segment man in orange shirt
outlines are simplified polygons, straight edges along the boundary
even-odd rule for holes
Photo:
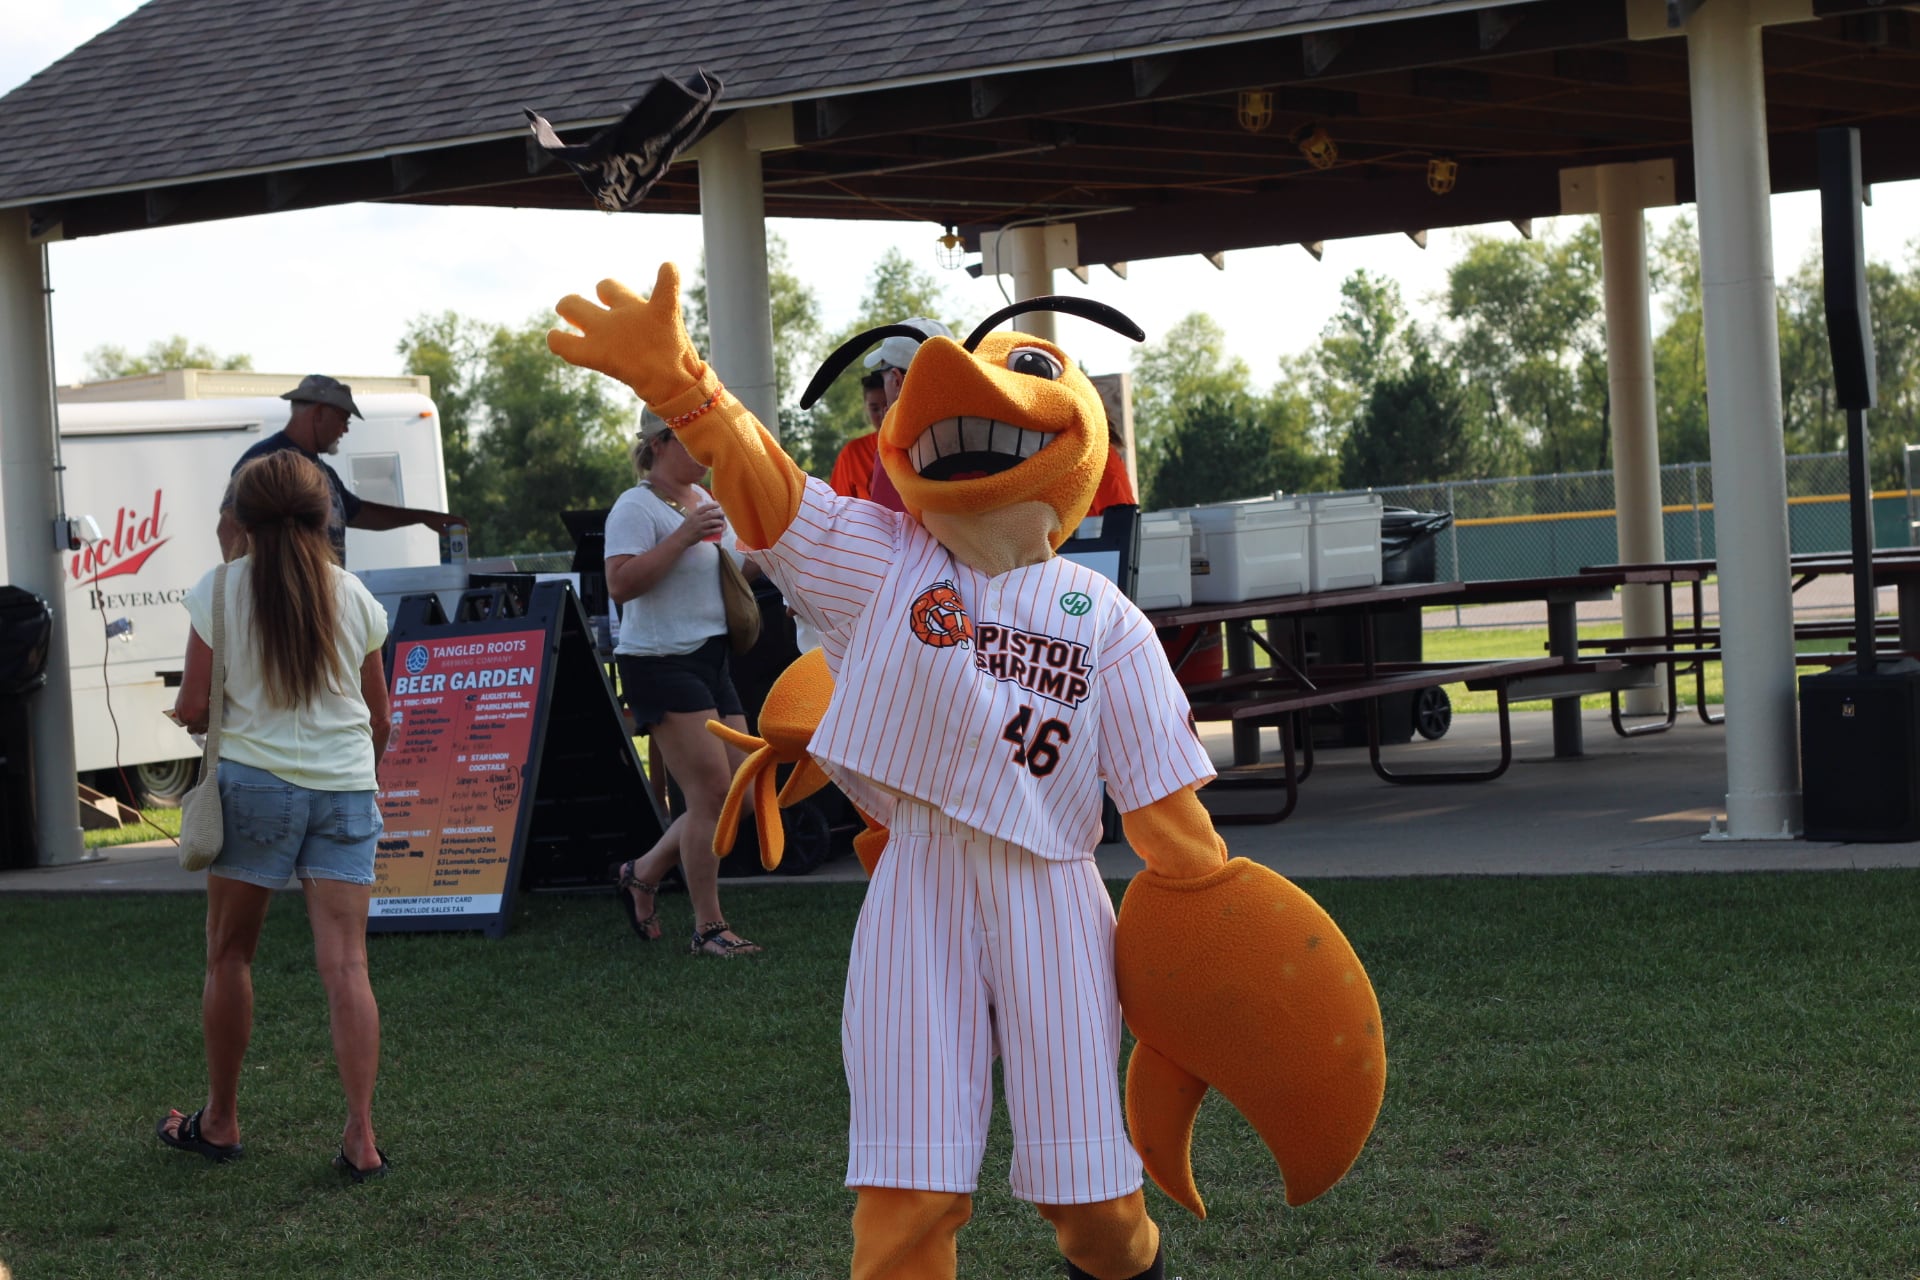
[[[874,430],[848,440],[838,454],[830,473],[829,486],[844,497],[871,498],[871,480],[877,468],[877,433],[889,405],[884,384],[884,375],[877,371],[863,377],[860,382],[867,418]]]

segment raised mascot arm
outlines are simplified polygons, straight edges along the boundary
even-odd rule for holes
[[[651,297],[641,297],[617,280],[603,280],[597,287],[598,303],[573,294],[557,303],[558,314],[581,332],[551,330],[546,337],[550,350],[572,364],[602,372],[625,383],[667,424],[695,458],[713,468],[713,490],[745,547],[755,550],[773,545],[787,529],[798,510],[806,477],[757,418],[729,392],[688,340],[680,312],[678,268],[670,263],[661,265]]]

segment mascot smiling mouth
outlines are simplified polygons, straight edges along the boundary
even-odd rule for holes
[[[952,417],[933,423],[907,451],[916,472],[927,480],[962,480],[1000,473],[1035,455],[1055,438],[1052,434],[1022,428],[984,417]]]

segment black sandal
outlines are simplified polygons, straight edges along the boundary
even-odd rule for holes
[[[763,950],[759,945],[742,938],[728,939],[720,936],[730,931],[730,925],[723,920],[700,925],[694,930],[690,946],[690,953],[694,955],[704,955],[722,958],[760,954]]]
[[[650,942],[660,937],[662,932],[657,920],[658,883],[641,881],[634,874],[634,861],[628,861],[619,866],[616,891],[622,903],[622,913],[641,941]],[[643,917],[639,913],[639,907],[631,891],[637,889],[655,899],[656,909]]]
[[[215,1163],[223,1163],[239,1157],[244,1153],[244,1144],[238,1143],[227,1145],[214,1143],[203,1138],[200,1131],[203,1108],[187,1116],[173,1109],[156,1124],[156,1134],[165,1145],[198,1154]],[[167,1131],[168,1122],[180,1117],[173,1133]]]
[[[373,1179],[385,1177],[390,1170],[390,1164],[383,1150],[376,1147],[376,1153],[379,1163],[374,1167],[362,1168],[355,1165],[346,1157],[343,1146],[333,1158],[331,1162],[333,1168],[345,1174],[353,1184],[359,1185]]]

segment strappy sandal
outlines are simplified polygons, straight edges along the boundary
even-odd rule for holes
[[[202,1108],[188,1115],[172,1109],[156,1126],[156,1135],[167,1146],[197,1154],[215,1163],[223,1163],[240,1157],[244,1151],[244,1143],[218,1144],[205,1139],[201,1132]],[[171,1133],[168,1127],[170,1121],[175,1123]]]
[[[342,1146],[331,1162],[333,1168],[341,1172],[356,1186],[371,1180],[385,1177],[389,1173],[391,1165],[383,1150],[376,1147],[377,1164],[371,1167],[362,1168],[354,1165],[347,1157]]]
[[[639,913],[639,906],[632,894],[633,889],[646,894],[657,905],[658,883],[639,880],[634,873],[634,861],[627,861],[619,867],[616,891],[621,903],[622,913],[640,940],[649,942],[660,937],[663,932],[657,918],[657,907],[643,917]]]
[[[763,950],[759,945],[741,938],[728,939],[722,936],[730,930],[729,924],[723,920],[703,924],[695,927],[690,945],[690,954],[727,958],[760,954]]]

